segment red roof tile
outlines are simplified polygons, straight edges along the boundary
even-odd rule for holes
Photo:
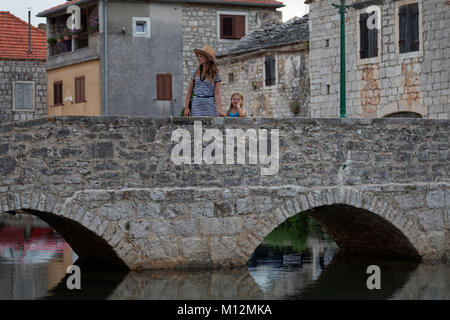
[[[32,53],[28,55],[28,23],[15,16],[7,11],[0,11],[0,59],[9,59],[46,60],[46,33],[38,28],[31,26],[31,49]]]
[[[244,4],[246,3],[251,4],[272,5],[276,5],[281,6],[284,4],[280,1],[276,0],[216,0],[216,2],[225,2],[240,3]],[[49,13],[56,10],[66,8],[70,6],[71,5],[76,4],[83,0],[74,0],[70,1],[66,1],[66,2],[54,7],[48,9],[44,11],[39,13],[37,16],[44,16]],[[195,2],[195,0],[190,0],[192,1],[185,1],[188,2]],[[184,0],[180,0],[181,3]]]

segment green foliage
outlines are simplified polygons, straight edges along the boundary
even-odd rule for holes
[[[288,219],[275,229],[264,239],[264,243],[276,247],[280,247],[290,245],[299,253],[303,251],[306,246],[306,242],[310,231],[310,219],[307,215],[303,214],[298,214]]]
[[[126,230],[129,231],[130,229],[130,223],[128,220],[125,225]]]
[[[299,114],[300,110],[300,103],[297,101],[291,101],[289,105],[290,109],[295,115]]]

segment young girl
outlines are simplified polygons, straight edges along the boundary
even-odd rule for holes
[[[192,74],[185,101],[184,116],[225,116],[222,111],[220,92],[221,77],[215,59],[215,50],[206,44],[202,49],[194,49],[198,62],[198,66]],[[193,94],[191,109],[189,107],[189,103],[191,98],[191,94]]]
[[[246,117],[246,112],[243,107],[244,98],[242,94],[238,92],[232,94],[230,107],[228,111],[228,116],[231,117]]]

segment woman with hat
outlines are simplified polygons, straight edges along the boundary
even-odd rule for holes
[[[192,74],[185,102],[184,116],[225,116],[222,111],[220,93],[220,85],[221,79],[215,58],[215,50],[206,44],[202,49],[194,49],[199,65],[197,68]],[[189,109],[189,104],[192,92],[193,93],[193,97],[191,109]]]

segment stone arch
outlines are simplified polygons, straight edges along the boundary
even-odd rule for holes
[[[428,108],[423,105],[413,101],[400,100],[402,101],[395,101],[381,108],[377,112],[377,117],[388,117],[394,114],[401,113],[412,113],[417,114],[421,116],[421,118],[426,118],[428,115]]]
[[[270,232],[287,219],[299,213],[305,213],[317,220],[334,239],[340,248],[362,253],[366,252],[383,255],[399,256],[416,260],[421,259],[419,242],[424,240],[417,233],[417,222],[415,218],[399,210],[387,200],[382,199],[371,192],[362,192],[354,188],[328,188],[299,194],[287,200],[280,206],[270,213],[266,214],[258,220],[256,224],[249,229],[245,241],[248,245],[243,248],[241,255],[248,260],[256,248]],[[389,232],[389,241],[396,239],[394,249],[386,245],[385,237],[365,250],[360,250],[347,239],[348,233],[336,231],[336,225],[340,223],[348,223],[352,224],[361,231],[366,232],[367,239],[372,239],[378,235],[384,237],[383,232]],[[338,209],[342,209],[346,212],[332,221],[328,215],[335,214]],[[364,218],[371,217],[371,223],[364,223]],[[368,230],[368,226],[374,223],[376,227],[372,230]],[[370,244],[369,240],[358,243],[365,245]],[[351,218],[358,218],[360,221],[352,221]],[[339,221],[342,217],[346,218]]]
[[[76,205],[72,206],[70,202],[66,202],[62,199],[40,193],[30,192],[23,192],[20,194],[7,194],[6,199],[0,202],[0,211],[6,212],[12,214],[21,212],[33,215],[44,221],[64,238],[80,258],[80,263],[97,264],[107,264],[122,269],[129,269],[130,267],[126,256],[124,256],[122,251],[124,247],[128,248],[122,230],[111,225],[107,220],[101,222],[101,217],[85,211],[82,207]]]

